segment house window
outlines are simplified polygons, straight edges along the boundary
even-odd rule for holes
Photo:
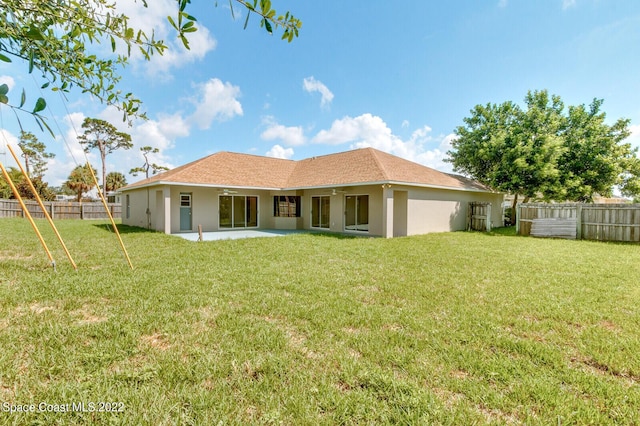
[[[237,228],[258,227],[258,196],[236,196],[224,195],[219,197],[219,228]]]
[[[365,232],[369,230],[369,195],[356,195],[352,196],[350,195],[345,197],[345,230],[354,231],[363,231]]]
[[[317,196],[312,198],[311,226],[315,228],[330,228],[330,196]]]
[[[301,196],[288,196],[274,196],[274,217],[301,217]]]
[[[130,217],[130,196],[128,193],[125,198],[125,210],[126,218],[129,219]]]

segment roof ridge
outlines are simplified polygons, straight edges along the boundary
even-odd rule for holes
[[[372,155],[374,159],[374,160],[378,166],[379,170],[381,170],[385,180],[391,180],[390,176],[383,164],[378,155],[378,153],[383,152],[372,147],[367,147],[362,149],[364,149],[370,150],[369,151]]]

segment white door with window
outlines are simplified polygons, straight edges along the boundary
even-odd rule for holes
[[[192,198],[191,194],[181,193],[180,196],[180,231],[192,231]]]

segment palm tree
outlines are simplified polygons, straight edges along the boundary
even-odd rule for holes
[[[115,191],[127,185],[126,178],[122,173],[118,172],[111,172],[106,175],[106,182],[105,187],[107,192]]]
[[[86,164],[86,165],[77,166],[71,173],[65,183],[65,186],[75,193],[77,197],[77,201],[80,202],[84,193],[89,191],[96,186],[95,185],[93,178],[89,169],[90,165]],[[95,168],[92,167],[94,174],[96,173]]]

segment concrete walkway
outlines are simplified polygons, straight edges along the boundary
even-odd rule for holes
[[[233,230],[229,230],[212,232],[203,232],[203,241],[209,241],[250,238],[263,237],[276,237],[297,234],[314,232],[307,230],[286,230],[264,229],[237,229]],[[198,232],[194,233],[176,233],[171,235],[180,237],[192,241],[198,241]]]

